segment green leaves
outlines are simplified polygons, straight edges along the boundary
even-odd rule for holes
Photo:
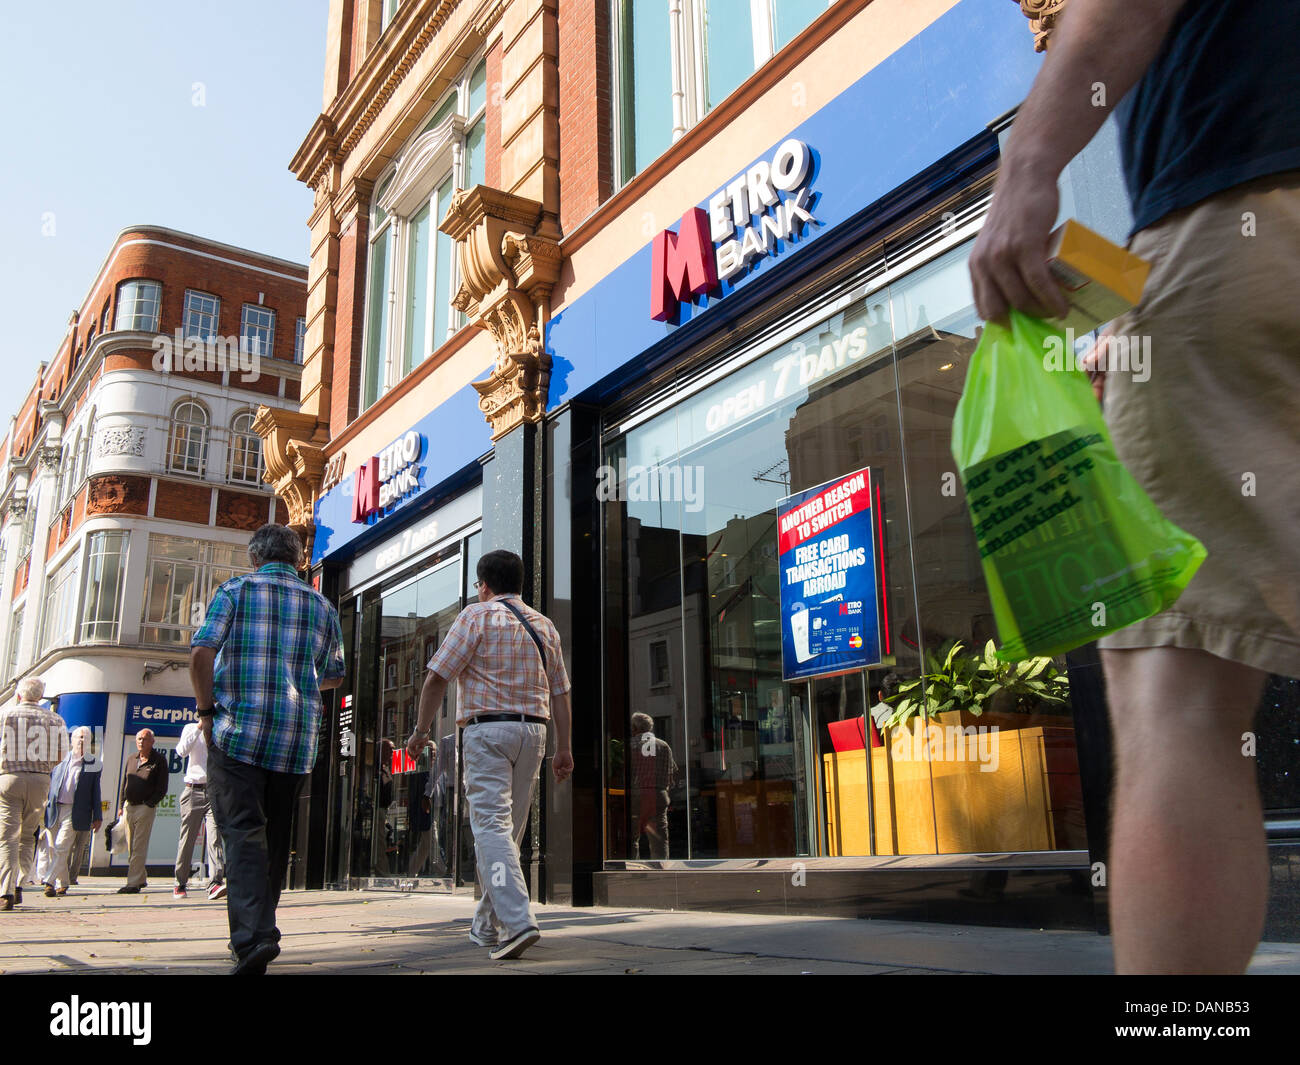
[[[1053,666],[1050,658],[1042,657],[1008,663],[998,660],[996,644],[990,639],[980,653],[965,654],[962,642],[956,641],[925,654],[927,671],[919,677],[903,682],[896,693],[885,701],[896,709],[886,722],[886,728],[906,725],[912,717],[922,715],[929,717],[955,709],[964,709],[977,717],[990,707],[995,696],[1001,696],[997,704],[1015,712],[1030,713],[1043,702],[1063,704],[1069,700],[1068,678]]]

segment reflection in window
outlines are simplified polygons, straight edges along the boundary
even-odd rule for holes
[[[76,600],[79,557],[75,553],[47,578],[42,617],[42,625],[38,656],[57,647],[73,644],[76,638]]]
[[[245,304],[242,311],[240,351],[259,357],[272,357],[275,321],[275,312],[267,307]]]
[[[214,296],[199,292],[187,290],[185,294],[184,325],[184,338],[196,338],[207,341],[217,336],[219,312],[219,299]]]

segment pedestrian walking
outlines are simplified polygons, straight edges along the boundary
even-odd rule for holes
[[[73,882],[71,862],[76,838],[79,833],[89,834],[100,829],[102,822],[101,797],[102,761],[89,751],[93,732],[88,726],[80,726],[72,732],[70,753],[53,769],[50,780],[44,820],[53,840],[53,859],[44,884],[45,894],[63,896]]]
[[[202,730],[198,724],[192,722],[186,725],[175,750],[178,757],[189,759],[179,804],[181,821],[175,869],[176,884],[173,889],[173,899],[187,898],[187,885],[192,864],[194,849],[201,830],[206,827],[207,845],[214,863],[207,892],[209,900],[217,900],[226,896],[224,851],[220,833],[208,796],[208,776],[207,771],[208,747],[202,739]]]
[[[118,808],[118,818],[124,819],[129,857],[127,884],[117,890],[122,894],[137,894],[147,885],[147,864],[148,848],[159,802],[166,796],[169,784],[169,770],[166,758],[154,749],[155,735],[152,730],[145,728],[137,732],[135,738],[137,752],[126,760]]]
[[[1152,262],[1141,303],[1110,326],[1115,336],[1150,339],[1150,378],[1103,370],[1105,416],[1120,458],[1167,518],[1203,541],[1209,555],[1172,608],[1100,640],[1116,750],[1108,885],[1117,972],[1243,972],[1262,934],[1269,878],[1255,760],[1242,750],[1268,673],[1300,677],[1300,474],[1300,311],[1293,294],[1300,282],[1300,67],[1292,53],[1300,28],[1300,6],[1259,1],[1167,0],[1138,6],[1117,0],[1073,0],[1064,10],[1031,93],[1020,109],[1003,156],[992,209],[970,260],[976,304],[983,319],[1001,319],[1009,307],[1060,316],[1066,305],[1043,260],[1058,210],[1057,176],[1114,109],[1134,219],[1130,250]]]
[[[298,577],[303,548],[296,531],[270,523],[254,532],[247,551],[255,572],[228,580],[215,593],[203,623],[192,639],[190,668],[207,755],[210,800],[224,844],[231,949],[236,959],[233,975],[261,975],[280,951],[275,915],[288,862],[293,806],[317,756],[322,717],[321,690],[339,687],[345,674],[339,617],[328,600]]]
[[[559,637],[551,620],[521,602],[525,566],[520,556],[497,549],[480,557],[475,585],[479,601],[461,611],[429,664],[420,699],[418,721],[405,749],[412,758],[419,756],[450,681],[457,681],[457,721],[462,728],[466,797],[470,812],[481,898],[468,935],[475,944],[488,947],[493,960],[518,957],[540,938],[519,861],[519,848],[546,748],[548,720],[555,719],[557,743],[552,769],[558,783],[570,776],[573,766],[570,742],[569,682]]]
[[[670,791],[678,769],[669,744],[653,735],[654,721],[648,714],[639,712],[632,715],[630,722],[633,733],[629,743],[631,807],[636,813],[636,822],[632,837],[632,856],[639,859],[641,836],[646,835],[650,859],[665,860],[669,855],[668,811],[670,804]]]
[[[21,887],[22,876],[35,864],[36,833],[41,826],[51,773],[67,754],[69,744],[65,722],[56,712],[40,705],[45,689],[45,683],[38,678],[26,678],[17,685],[17,704],[0,712],[0,910],[9,911],[22,902]]]

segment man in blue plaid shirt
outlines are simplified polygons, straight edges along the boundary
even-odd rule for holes
[[[280,951],[275,913],[288,861],[291,817],[298,794],[316,760],[322,720],[321,690],[340,687],[345,671],[340,624],[333,604],[298,577],[303,545],[294,530],[273,523],[256,530],[247,549],[255,572],[226,581],[215,593],[203,623],[191,641],[191,672],[204,741],[208,744],[209,798],[225,843],[231,949],[237,959],[233,974],[261,975]]]

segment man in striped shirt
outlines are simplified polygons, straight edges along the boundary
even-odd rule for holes
[[[570,744],[570,686],[558,633],[550,620],[521,601],[525,565],[518,555],[497,549],[482,556],[477,565],[478,601],[461,611],[431,661],[421,695],[418,721],[405,749],[413,759],[421,753],[449,682],[457,680],[457,722],[464,728],[463,753],[466,793],[474,836],[477,872],[482,895],[470,932],[471,941],[489,948],[493,960],[518,957],[541,936],[530,909],[518,853],[547,743],[547,723],[554,717],[557,745],[552,771],[560,783],[574,770]]]
[[[247,550],[256,572],[227,581],[215,593],[202,626],[192,639],[191,672],[204,739],[207,744],[210,797],[225,848],[231,950],[238,957],[233,974],[261,975],[279,952],[275,913],[288,861],[290,819],[299,791],[316,760],[322,719],[321,690],[339,687],[345,675],[340,623],[331,602],[303,582],[296,572],[302,557],[302,543],[294,531],[282,525],[266,525],[255,531]]]

